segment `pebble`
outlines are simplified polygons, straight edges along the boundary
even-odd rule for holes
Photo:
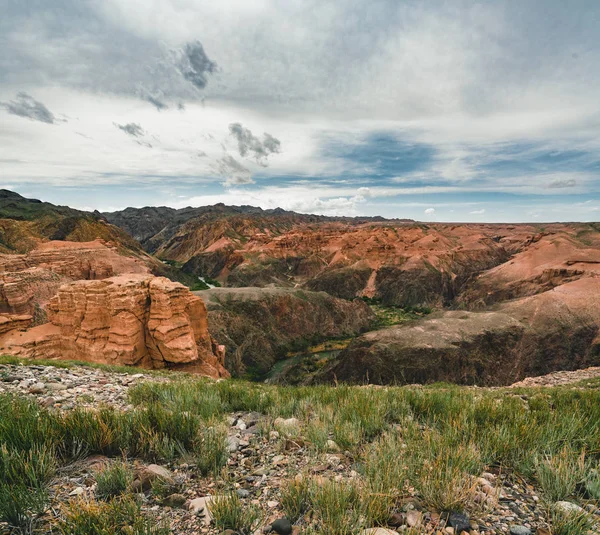
[[[567,514],[576,513],[584,512],[583,508],[578,505],[571,502],[565,501],[559,501],[554,504],[555,509]]]
[[[448,520],[448,525],[454,529],[456,533],[460,534],[463,531],[467,531],[467,532],[471,530],[471,523],[469,517],[461,513],[450,513]]]
[[[270,526],[270,530],[280,535],[291,535],[292,531],[292,526],[290,522],[287,518],[281,518],[274,521]]]

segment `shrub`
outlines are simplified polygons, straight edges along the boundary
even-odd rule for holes
[[[538,481],[546,498],[550,501],[554,502],[564,500],[574,494],[578,484],[583,481],[585,472],[585,451],[578,455],[569,448],[565,447],[558,454],[550,456],[537,463],[536,472]]]
[[[133,473],[123,462],[116,462],[103,469],[96,474],[96,493],[98,497],[105,500],[111,498],[124,494],[130,487],[133,480]]]
[[[285,515],[292,523],[296,522],[305,514],[309,507],[310,503],[310,485],[308,479],[303,477],[291,480],[284,484],[281,490],[281,494],[280,501]]]
[[[312,508],[316,514],[321,532],[331,535],[350,535],[359,531],[362,524],[360,506],[360,494],[357,487],[352,483],[329,481],[322,484],[312,483],[310,490]]]
[[[58,530],[63,535],[166,535],[170,534],[170,529],[162,524],[157,525],[154,519],[143,516],[139,505],[132,496],[124,496],[119,498],[115,498],[107,502],[101,502],[78,500],[70,502],[66,507],[64,513],[64,519],[58,523]]]
[[[591,518],[586,512],[567,512],[554,508],[551,512],[550,518],[553,535],[588,535],[594,526]]]
[[[47,501],[47,494],[45,489],[41,488],[32,488],[20,483],[7,484],[6,482],[0,480],[0,521],[7,522],[10,526],[23,529],[30,532],[36,515],[42,513],[45,508]]]
[[[233,530],[243,535],[250,535],[256,528],[262,517],[262,513],[258,507],[254,505],[244,506],[236,493],[231,493],[224,496],[218,496],[213,498],[209,503],[208,508],[213,518],[213,522],[218,530],[223,531],[228,529]]]
[[[226,438],[226,433],[223,429],[215,427],[208,427],[201,430],[197,438],[193,453],[196,465],[202,475],[217,475],[223,466],[227,464],[228,454]]]

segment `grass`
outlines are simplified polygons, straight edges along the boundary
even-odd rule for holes
[[[107,502],[100,502],[80,500],[74,500],[65,507],[63,520],[58,523],[58,531],[63,535],[167,535],[171,532],[168,527],[157,523],[153,518],[149,518],[143,515],[139,503],[131,496],[126,496],[119,498],[115,498]]]
[[[105,500],[125,494],[129,489],[133,480],[133,473],[124,462],[116,462],[99,471],[96,475],[96,495],[100,498]]]
[[[221,531],[228,530],[232,530],[242,535],[249,535],[254,532],[262,518],[262,513],[259,507],[252,505],[244,506],[236,493],[231,493],[226,495],[214,497],[207,506],[212,516],[216,528]]]
[[[586,471],[585,454],[584,450],[578,455],[573,452],[567,445],[561,451],[538,462],[536,470],[536,476],[545,496],[551,501],[555,502],[565,500],[574,494],[578,485],[584,480]]]
[[[582,512],[570,512],[570,513],[554,508],[551,512],[550,516],[553,535],[588,535],[594,527],[594,523],[589,514]]]
[[[339,481],[291,480],[281,488],[280,502],[285,513],[293,522],[309,522],[309,529],[339,535],[356,532],[357,527],[384,526],[406,498],[416,498],[430,511],[473,511],[476,479],[486,470],[511,474],[534,486],[547,505],[559,500],[600,499],[600,390],[595,388],[481,389],[451,386],[370,388],[342,386],[284,387],[233,380],[217,382],[177,374],[174,381],[141,383],[128,390],[133,409],[123,413],[106,407],[61,412],[42,408],[28,400],[0,394],[0,518],[16,526],[29,527],[47,503],[47,487],[57,469],[82,455],[97,453],[119,458],[124,456],[163,463],[181,458],[197,467],[199,475],[222,479],[227,457],[224,424],[225,414],[253,410],[265,415],[265,437],[276,417],[299,419],[293,433],[305,438],[313,456],[324,454],[331,438],[352,461],[356,477]],[[109,507],[134,508],[127,498],[129,475],[117,461],[97,477],[99,503],[92,502],[81,519],[73,512],[64,515],[76,534],[86,522],[102,526]],[[233,494],[216,500],[212,506],[216,527],[248,534],[259,522],[259,511]],[[568,535],[584,533],[585,518],[564,518],[550,507],[548,517],[556,533]]]

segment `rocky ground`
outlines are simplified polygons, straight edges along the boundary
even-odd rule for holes
[[[358,478],[352,453],[341,451],[333,441],[328,443],[329,452],[318,454],[307,449],[298,421],[294,419],[267,422],[267,416],[257,413],[233,413],[228,416],[228,448],[230,455],[227,467],[228,477],[244,503],[258,504],[264,512],[264,526],[283,516],[279,493],[283,481],[304,477],[314,478],[317,482],[331,479],[345,481]],[[395,515],[394,522],[398,533],[414,528],[423,533],[451,534],[465,530],[472,535],[483,533],[501,533],[550,535],[545,523],[546,513],[535,488],[517,478],[500,473],[483,473],[477,481],[476,501],[479,505],[478,512],[469,518],[460,515],[444,518],[423,509],[417,498],[406,500],[403,512]],[[169,381],[177,375],[165,376],[153,374],[126,374],[84,367],[60,368],[49,366],[0,365],[0,393],[11,393],[33,397],[42,405],[60,410],[70,410],[77,406],[92,407],[107,404],[123,410],[131,410],[127,395],[129,387],[143,381]],[[205,508],[206,500],[222,492],[220,484],[213,479],[199,477],[192,464],[184,462],[166,466],[144,465],[130,458],[127,462],[135,470],[144,510],[151,512],[159,520],[168,522],[176,534],[216,533]],[[52,505],[45,513],[48,526],[61,516],[61,505],[73,499],[93,497],[95,488],[94,474],[109,461],[104,456],[93,456],[61,469],[51,487]],[[600,376],[600,367],[528,380],[519,384],[554,385]],[[160,496],[147,492],[153,479],[162,478],[168,483],[166,491]],[[588,510],[600,519],[600,510],[590,503]],[[298,427],[298,432],[288,436],[280,430]],[[370,535],[385,535],[393,532],[379,528]],[[301,521],[293,530],[300,532],[303,528]]]
[[[512,385],[513,388],[522,387],[549,386],[556,386],[577,383],[594,379],[600,378],[600,367],[590,367],[582,370],[566,371],[560,371],[537,377],[529,377]]]

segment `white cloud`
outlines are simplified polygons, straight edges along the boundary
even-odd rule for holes
[[[487,211],[484,209],[478,209],[480,210],[476,210],[469,212],[469,214],[474,215],[482,215]]]
[[[435,213],[435,209],[431,207],[424,210],[424,214],[429,215],[433,215]]]
[[[247,193],[224,191],[223,196],[265,203],[261,195],[271,192],[271,201],[314,211],[373,211],[389,201],[402,209],[406,196],[431,195],[439,218],[447,216],[442,207],[444,194],[488,194],[543,195],[549,198],[600,194],[600,180],[595,170],[600,149],[600,106],[596,100],[600,81],[600,37],[595,24],[600,8],[596,3],[574,8],[558,0],[520,4],[512,2],[396,2],[303,2],[224,0],[214,3],[180,0],[115,0],[86,2],[58,0],[32,11],[13,1],[0,19],[3,50],[0,60],[0,102],[10,103],[20,91],[33,95],[58,119],[52,127],[0,111],[0,180],[20,185],[87,186],[134,184],[196,184],[200,187],[246,187]],[[373,133],[392,132],[408,143],[429,146],[432,158],[390,180],[373,172],[374,163],[364,157],[339,157],[327,144],[360,145]],[[262,142],[265,131],[281,142],[281,151],[269,150],[269,168],[255,150],[252,158],[241,158],[244,147],[229,135],[229,125],[239,123]],[[579,155],[571,166],[544,162],[540,155],[552,152]],[[112,124],[143,126],[142,140],[119,134]],[[496,168],[534,160],[538,167],[523,166],[500,173]],[[232,158],[242,168],[223,167]]]

